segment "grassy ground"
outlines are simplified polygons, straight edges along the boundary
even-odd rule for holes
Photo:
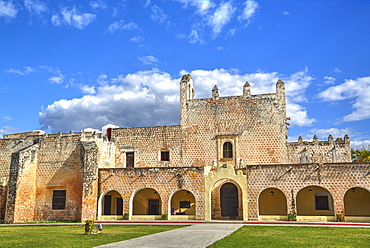
[[[166,231],[177,228],[184,227],[182,226],[176,226],[158,225],[154,226],[144,225],[146,226],[135,225],[125,226],[127,225],[113,226],[103,225],[103,230],[100,234],[94,235],[84,235],[84,226],[82,225],[78,226],[75,225],[71,226],[32,226],[10,227],[0,227],[0,247],[4,248],[7,247],[58,247],[76,247],[80,248],[87,247],[91,247],[121,241],[138,237],[155,233]]]
[[[210,247],[215,248],[220,247],[225,248],[230,247],[234,248],[239,247],[319,247],[370,247],[370,229],[366,228],[347,228],[325,227],[275,227],[253,226],[244,226],[229,236],[215,243]]]

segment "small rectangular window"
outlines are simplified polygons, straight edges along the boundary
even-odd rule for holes
[[[134,152],[126,152],[126,168],[133,168],[134,166]]]
[[[329,207],[329,205],[328,196],[324,196],[316,195],[315,198],[316,210],[330,210]]]
[[[66,203],[66,190],[53,190],[53,194],[52,207],[53,210],[58,210],[65,209]]]
[[[190,201],[180,201],[180,208],[190,208]]]
[[[161,161],[170,161],[169,152],[170,151],[161,151]]]

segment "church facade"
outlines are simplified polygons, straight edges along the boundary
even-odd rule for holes
[[[101,132],[90,131],[50,134],[41,131],[4,135],[0,142],[0,218],[9,223],[27,222],[41,220],[71,220],[78,221],[90,219],[109,220],[119,220],[125,218],[132,220],[154,220],[166,217],[171,220],[214,220],[218,219],[259,220],[288,220],[288,215],[295,215],[298,221],[334,221],[342,214],[347,221],[370,222],[370,163],[351,163],[350,141],[348,136],[334,140],[331,134],[326,141],[319,141],[315,135],[310,143],[299,138],[297,142],[287,142],[288,120],[286,113],[285,85],[280,79],[276,84],[276,93],[252,95],[249,83],[245,83],[242,96],[222,97],[216,85],[212,90],[212,99],[195,99],[194,84],[190,75],[184,75],[180,82],[180,125],[130,128],[108,127]]]

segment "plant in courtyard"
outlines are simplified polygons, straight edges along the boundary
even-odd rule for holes
[[[344,221],[344,215],[342,214],[337,214],[337,221]]]
[[[291,221],[296,221],[297,220],[296,215],[294,211],[291,211],[288,216],[288,220]]]
[[[86,220],[85,225],[85,234],[91,234],[94,232],[92,232],[94,224],[94,220]]]
[[[162,219],[168,219],[168,214],[167,213],[163,213],[162,215]]]
[[[124,213],[123,218],[124,219],[129,219],[129,213]]]

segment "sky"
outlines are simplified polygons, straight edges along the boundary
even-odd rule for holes
[[[124,127],[179,125],[179,83],[182,75],[190,73],[194,80],[195,98],[210,98],[213,86],[218,85],[221,96],[242,95],[242,87],[246,80],[250,83],[252,94],[274,93],[277,80],[281,79],[286,83],[287,105],[287,117],[290,117],[289,141],[297,141],[299,136],[310,142],[315,134],[321,140],[327,140],[329,133],[336,139],[348,134],[353,148],[359,148],[370,144],[370,1],[362,0],[344,1],[336,0],[286,1],[274,0],[223,0],[139,0],[135,1],[91,0],[82,1],[62,0],[0,0],[0,138],[5,134],[42,130],[51,133],[77,131],[87,128],[101,129],[106,123]]]

